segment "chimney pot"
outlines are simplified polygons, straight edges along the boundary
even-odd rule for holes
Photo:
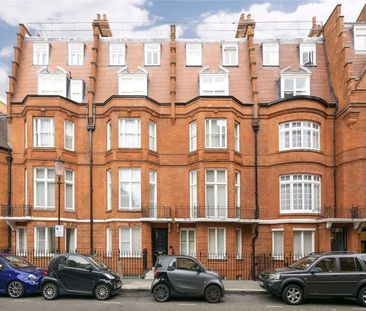
[[[100,14],[98,12],[97,16],[97,20],[100,20]]]
[[[107,20],[107,15],[105,14],[103,14],[103,20]]]

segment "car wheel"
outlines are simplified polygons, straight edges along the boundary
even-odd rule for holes
[[[366,307],[366,287],[364,287],[359,291],[357,299],[359,304]]]
[[[59,292],[58,287],[55,283],[49,282],[50,283],[46,283],[42,288],[42,293],[43,297],[47,300],[54,300],[58,298]]]
[[[111,292],[109,286],[105,284],[98,284],[95,288],[94,293],[95,297],[99,300],[106,300],[110,298]]]
[[[288,286],[284,289],[284,290],[282,294],[282,298],[287,304],[292,305],[298,305],[302,303],[304,298],[304,296],[302,288],[300,286],[293,284]]]
[[[23,284],[19,281],[13,281],[9,283],[8,288],[8,295],[12,298],[19,298],[23,296],[24,294],[24,288]]]
[[[159,284],[155,286],[153,290],[153,296],[157,302],[166,302],[170,297],[170,291],[168,286],[164,284]]]
[[[207,287],[207,288],[204,295],[207,302],[208,301],[210,303],[218,303],[221,299],[221,291],[219,287],[215,285],[211,285]]]

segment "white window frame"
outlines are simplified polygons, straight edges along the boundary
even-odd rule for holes
[[[112,229],[111,227],[107,227],[106,230],[106,256],[108,257],[112,257],[112,244],[113,246],[112,237]]]
[[[226,259],[226,228],[222,227],[209,227],[208,229],[208,233],[207,237],[208,241],[208,258],[211,259]],[[224,236],[223,240],[224,242],[224,249],[223,254],[219,254],[218,251],[218,230],[223,230]],[[210,233],[209,235],[210,230],[214,230],[215,232],[215,249],[213,253],[210,253],[209,246],[210,248]]]
[[[366,26],[364,25],[355,25],[354,28],[353,32],[354,36],[354,50],[357,51],[366,51]],[[364,41],[362,46],[362,41],[360,41],[359,37],[362,37]],[[362,35],[360,35],[360,32],[362,32]]]
[[[65,120],[64,123],[64,148],[67,150],[74,151],[74,122],[67,120]],[[69,149],[67,146],[67,138],[71,139],[71,146]],[[68,129],[69,125],[71,128],[71,135],[68,135]]]
[[[27,205],[28,205],[28,181],[27,168],[25,168],[24,171],[24,204]]]
[[[158,215],[157,210],[157,172],[154,170],[150,170],[149,173],[149,200],[150,212],[150,216],[154,218],[157,218]],[[152,195],[151,191],[153,186],[153,195],[154,201],[151,200]]]
[[[315,229],[311,228],[293,228],[293,232],[294,236],[296,232],[301,234],[301,254],[295,254],[294,249],[293,250],[294,261],[295,260],[297,260],[305,256],[304,247],[304,232],[310,232],[311,234],[311,249],[310,253],[314,252],[315,248]],[[295,238],[292,238],[293,242],[295,241]],[[295,243],[294,245],[293,243],[293,248],[294,248]]]
[[[229,67],[230,66],[238,66],[239,62],[238,63],[239,49],[238,43],[223,43],[222,46],[222,62],[223,66]],[[231,55],[231,52],[234,48],[235,50],[233,54],[235,56],[230,56],[228,61],[226,58],[226,56],[225,54],[229,52],[230,54],[228,55]]]
[[[148,85],[148,75],[149,74],[140,72],[138,73],[129,73],[124,71],[119,73],[118,74],[118,94],[124,96],[147,96],[148,88],[147,83]],[[127,85],[125,88],[125,84]]]
[[[38,66],[42,65],[43,66],[47,66],[49,62],[49,55],[50,47],[49,43],[44,43],[34,42],[33,45],[33,64],[34,66]]]
[[[238,152],[240,152],[240,123],[236,122],[234,124],[234,150]]]
[[[70,42],[68,45],[68,65],[71,66],[82,66],[84,62],[84,43],[82,43]],[[76,56],[76,60],[75,58]]]
[[[54,118],[52,117],[37,117],[33,119],[33,146],[39,148],[54,148],[55,146],[55,133]],[[44,121],[47,120],[51,121],[50,124],[50,132],[40,132],[42,127],[41,125],[42,121]],[[41,145],[42,139],[41,140],[41,135],[50,135],[49,144],[45,145]]]
[[[236,253],[236,259],[242,259],[242,229],[240,228],[235,228],[235,235]]]
[[[106,125],[106,151],[111,150],[112,146],[112,122],[110,121],[108,121]]]
[[[229,94],[229,74],[227,73],[218,74],[212,73],[200,73],[199,76],[199,80],[200,78],[199,84],[200,96],[228,96]],[[205,79],[209,79],[208,78],[212,80],[211,82],[205,81]],[[223,82],[216,81],[219,79],[223,79]]]
[[[197,198],[198,192],[198,184],[197,186],[198,178],[198,172],[197,170],[193,170],[189,172],[189,179],[190,185],[189,189],[190,205],[190,218],[197,218],[198,216],[198,196]]]
[[[262,46],[262,58],[263,66],[279,66],[279,44],[277,43],[263,43]],[[268,54],[270,54],[271,55],[267,57]]]
[[[180,254],[182,255],[186,255],[194,257],[196,256],[196,230],[192,228],[181,228],[180,233]],[[190,244],[189,233],[192,232],[193,232],[194,240],[194,246],[192,251],[190,248]],[[182,234],[185,235],[186,241],[186,249],[185,251],[182,247]]]
[[[120,118],[119,121],[119,148],[127,148],[131,149],[136,148],[141,148],[141,122],[140,118]],[[137,128],[137,132],[131,132],[126,133],[126,121],[134,121],[135,125],[135,128]],[[134,136],[135,142],[132,146],[127,146],[126,139],[126,135],[130,135]]]
[[[61,96],[66,98],[68,94],[67,89],[69,78],[68,80],[67,73],[62,69],[58,69],[58,73],[38,73],[38,95],[45,95],[45,96],[49,95],[53,96],[54,95]]]
[[[26,226],[17,226],[16,229],[16,255],[21,256],[27,256],[27,230]],[[24,236],[23,234],[24,239],[23,244],[24,242],[24,249],[21,249],[19,244],[20,238],[20,229],[24,230]]]
[[[157,151],[157,123],[153,121],[149,121],[149,149],[153,151]]]
[[[316,43],[300,43],[299,49],[299,53],[300,65],[303,66],[316,66],[316,57],[317,59],[316,50]],[[303,54],[306,53],[309,55],[312,55],[312,62],[309,62],[305,63],[303,58]]]
[[[280,86],[281,92],[281,98],[286,98],[285,95],[285,91],[292,91],[290,90],[285,90],[285,81],[288,80],[292,80],[293,82],[293,94],[291,95],[287,95],[288,97],[302,95],[310,95],[310,74],[281,74],[281,78],[280,80],[281,88]],[[297,87],[297,83],[298,79],[305,79],[305,88],[299,88]]]
[[[284,229],[282,228],[275,228],[277,229],[272,229],[272,258],[276,260],[283,260],[284,258]],[[278,246],[282,249],[282,252],[278,252],[277,250],[277,246],[275,242],[275,234],[277,234],[280,233],[282,234],[281,245]]]
[[[26,150],[28,147],[28,124],[27,119],[25,119],[24,124],[24,146]]]
[[[240,218],[241,214],[240,216],[241,198],[241,189],[240,185],[241,181],[241,176],[240,171],[237,171],[236,169],[234,177],[235,179],[235,186],[234,184],[235,190],[235,212],[236,218]]]
[[[121,167],[119,170],[119,209],[122,210],[141,210],[141,169],[139,168],[127,168]],[[129,199],[129,205],[127,206],[122,206],[121,194],[122,188],[121,188],[123,183],[128,183],[129,187],[129,191],[128,195]],[[132,193],[133,193],[132,189],[133,184],[138,184],[139,188],[139,192],[138,192],[140,204],[139,206],[135,207],[132,206]],[[123,180],[122,177],[123,171],[124,171],[128,172],[130,179]],[[132,176],[133,172],[140,174],[138,180],[132,180]]]
[[[74,101],[78,103],[82,103],[84,98],[84,81],[79,79],[70,79],[69,94],[69,98]]]
[[[160,43],[145,43],[144,46],[144,62],[145,66],[160,66],[161,51],[161,47]],[[157,59],[155,63],[154,61],[154,56],[151,57],[147,54],[152,53],[154,54],[157,53]]]
[[[206,118],[205,121],[205,148],[208,149],[226,149],[227,147],[227,120],[223,118]],[[226,123],[223,130],[223,126],[220,126],[219,133],[219,138],[220,136],[219,142],[219,146],[213,146],[212,139],[212,122],[214,121],[218,121]],[[224,138],[224,143],[223,145],[222,138],[223,136]]]
[[[48,190],[51,183],[55,188],[55,177],[53,178],[47,178],[48,174],[48,170],[54,170],[54,168],[52,167],[34,167],[34,209],[53,209],[55,208],[56,194],[56,189],[54,190],[55,194],[55,199],[53,203],[52,202],[48,202]],[[37,182],[39,183],[43,182],[45,184],[44,191],[45,189],[44,196],[45,206],[38,206],[37,203]],[[41,169],[45,170],[44,171],[45,177],[42,179],[37,179],[37,170]],[[50,205],[50,203],[52,204],[54,205]]]
[[[227,169],[225,168],[209,168],[205,170],[205,189],[206,213],[206,217],[213,218],[227,218],[228,210],[227,206],[228,198],[227,175]],[[218,203],[219,201],[218,196],[219,198],[218,187],[220,185],[224,185],[225,187],[225,206],[223,207],[219,206]],[[208,196],[207,198],[208,193],[207,189],[208,185],[213,185],[214,187],[214,206],[212,206],[212,207],[208,205]],[[221,171],[225,172],[225,182],[218,182],[217,174],[220,170]],[[210,170],[214,172],[214,181],[212,182],[208,182],[207,179],[207,174]],[[213,215],[210,215],[210,211],[212,208],[214,212]],[[223,209],[225,213],[221,213],[220,210]]]
[[[294,174],[290,175],[281,175],[279,179],[280,189],[279,191],[280,195],[280,214],[291,214],[295,213],[306,214],[319,214],[321,211],[321,176],[312,174]],[[295,209],[294,207],[295,205],[294,184],[301,184],[301,197],[302,209]],[[312,209],[305,209],[305,196],[304,185],[311,185],[311,205]],[[283,197],[287,192],[288,189],[290,196],[290,201],[289,209],[287,209],[287,203],[284,207],[283,202]],[[282,186],[286,188],[286,193],[283,193]],[[319,189],[319,194],[316,193],[317,186]],[[286,196],[286,203],[288,200]]]
[[[64,238],[65,242],[65,250],[69,253],[76,253],[77,251],[77,228],[75,227],[65,227],[65,234],[64,232],[65,240]],[[75,245],[74,249],[67,250],[67,230],[71,230],[69,229],[74,230],[74,247]]]
[[[185,49],[186,55],[186,66],[202,66],[202,43],[186,43]]]
[[[70,211],[74,211],[75,209],[75,170],[65,169],[64,178],[64,182],[65,206],[65,210]],[[71,186],[72,192],[72,199],[71,197],[72,206],[68,206],[66,205],[67,203],[66,196],[67,198],[67,189],[66,191],[67,185]],[[67,172],[70,173],[71,173],[72,179],[73,180],[68,180],[67,177]]]
[[[51,250],[49,246],[50,246],[49,234],[49,230],[53,229],[56,227],[44,226],[34,226],[34,252],[36,257],[47,256],[48,256],[52,257],[54,254]],[[38,234],[38,230],[36,230],[40,228],[45,228],[45,250],[40,250],[37,248]],[[55,247],[55,253],[56,251],[56,237],[54,241]]]
[[[189,123],[189,151],[192,152],[197,150],[197,121],[193,121]]]
[[[112,211],[112,197],[113,191],[112,184],[113,186],[112,179],[112,173],[111,169],[106,171],[106,186],[107,194],[106,198],[107,202],[107,211]]]
[[[141,249],[142,247],[142,231],[140,227],[120,227],[119,230],[119,241],[120,257],[129,257],[127,258],[136,257],[141,257],[142,255]],[[133,232],[137,232],[135,231],[139,231],[139,238],[140,242],[139,249],[138,251],[132,249],[133,233]],[[122,230],[129,230],[129,238],[128,240],[122,241]],[[124,241],[124,243],[128,242],[129,244],[129,251],[126,252],[128,253],[122,253],[122,244]]]
[[[284,122],[279,124],[279,151],[303,149],[313,150],[320,151],[320,124],[316,122],[304,120],[293,120],[295,121]],[[300,140],[300,146],[294,146],[293,136],[295,132],[300,132],[301,139]],[[305,142],[306,132],[310,132],[310,147],[306,146]],[[288,143],[287,145],[286,138],[288,136]]]
[[[109,65],[112,66],[124,66],[126,62],[125,63],[126,55],[126,45],[123,43],[110,43],[109,46]]]

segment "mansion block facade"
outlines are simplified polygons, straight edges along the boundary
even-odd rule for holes
[[[57,246],[55,227],[58,222],[58,202],[60,202],[60,223],[63,227],[62,250],[70,252],[89,249],[139,256],[146,248],[149,267],[158,253],[207,254],[214,259],[225,260],[225,254],[234,254],[238,259],[249,253],[268,253],[280,260],[286,253],[296,258],[317,251],[364,251],[366,246],[366,146],[366,8],[354,23],[345,23],[338,5],[322,27],[314,23],[308,38],[256,40],[255,22],[249,17],[241,16],[235,38],[224,40],[187,40],[176,38],[174,25],[168,40],[127,40],[113,36],[105,16],[93,20],[93,38],[54,38],[32,35],[24,25],[20,25],[9,84],[7,113],[8,145],[0,149],[0,182],[1,186],[0,247],[9,247],[21,254],[26,250],[55,253]],[[56,158],[65,162],[59,190],[55,167]]]

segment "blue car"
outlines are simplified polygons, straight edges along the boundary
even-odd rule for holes
[[[26,294],[31,294],[36,293],[40,291],[40,285],[43,278],[46,273],[46,270],[37,268],[23,258],[15,255],[0,253],[0,294],[7,294],[13,298],[19,298]]]

